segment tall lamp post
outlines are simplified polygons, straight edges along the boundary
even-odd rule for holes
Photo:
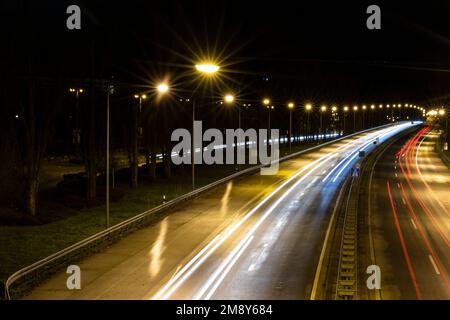
[[[273,109],[273,106],[270,106],[270,99],[266,98],[263,100],[263,104],[268,110],[268,127],[267,142],[268,148],[270,144],[270,139],[271,121],[271,109]]]
[[[356,132],[356,113],[358,110],[358,106],[354,106],[353,109],[353,132]]]
[[[332,113],[333,129],[334,129],[333,132],[335,134],[337,130],[336,125],[336,117],[338,108],[336,106],[332,106],[331,109]]]
[[[343,109],[344,113],[343,118],[343,135],[345,135],[346,131],[346,117],[349,110],[349,107],[348,106],[344,106]]]
[[[196,102],[193,98],[192,105],[192,121],[191,156],[191,161],[192,183],[192,190],[195,191],[195,152],[196,154],[195,145],[195,114]],[[219,70],[221,67],[212,63],[202,63],[194,66],[197,72],[205,76],[214,76]]]
[[[362,128],[364,131],[365,127],[365,112],[367,109],[366,105],[363,105],[362,108]]]
[[[322,140],[324,135],[323,132],[324,131],[323,128],[323,121],[322,116],[323,118],[323,113],[327,111],[327,107],[325,106],[321,106],[320,111],[320,123],[319,134],[320,132],[319,141],[321,141]]]
[[[294,103],[293,102],[289,102],[288,104],[289,112],[289,153],[293,152],[292,151],[291,145],[292,135],[292,111],[294,107]]]
[[[79,88],[70,88],[69,91],[70,92],[75,94],[76,101],[75,112],[75,126],[73,133],[73,143],[78,146],[80,143],[80,137],[79,118],[79,95],[83,93],[85,89]]]
[[[439,110],[438,114],[441,116],[445,116],[445,142],[448,143],[448,116],[447,118],[446,113],[445,108],[444,110],[443,108]]]
[[[238,142],[236,146],[236,151],[238,151],[239,148],[242,148],[241,144],[240,146],[241,140],[241,108],[239,104],[237,104],[238,112]],[[233,94],[227,94],[224,96],[224,100],[226,104],[231,105],[235,102],[235,98]],[[240,171],[240,163],[238,163],[238,171]],[[245,140],[244,142],[244,149],[245,147]],[[236,153],[240,154],[239,153],[239,152]]]
[[[114,87],[112,84],[108,84],[106,88],[107,94],[107,99],[106,122],[106,189],[105,193],[106,209],[106,229],[108,229],[110,224],[109,219],[110,210],[109,205],[109,181],[110,159],[110,95],[114,93]]]
[[[147,99],[147,95],[145,94],[136,94],[135,93],[134,98],[139,100],[139,112],[143,111],[142,110],[142,101],[146,99]]]
[[[305,111],[307,115],[307,122],[306,133],[305,140],[309,141],[310,129],[310,113],[312,109],[312,105],[310,104],[306,104],[305,107]]]

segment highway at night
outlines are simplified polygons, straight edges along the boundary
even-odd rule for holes
[[[408,122],[376,130],[337,142],[281,164],[279,173],[275,176],[262,176],[258,174],[232,181],[201,196],[156,224],[137,232],[108,249],[81,262],[80,267],[88,272],[82,291],[69,293],[65,288],[65,273],[60,273],[34,290],[27,299],[66,298],[87,299],[221,299],[253,297],[257,299],[309,299],[311,294],[328,225],[333,212],[332,207],[343,181],[349,176],[351,167],[358,161],[360,150],[371,151],[375,146],[374,141],[381,143],[401,131],[414,126]]]

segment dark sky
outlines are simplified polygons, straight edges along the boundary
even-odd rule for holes
[[[31,55],[37,74],[52,77],[59,72],[68,77],[83,78],[90,74],[90,46],[95,42],[96,76],[105,77],[112,75],[121,81],[138,85],[168,75],[182,87],[183,77],[200,56],[218,57],[226,72],[225,82],[228,86],[237,87],[251,97],[267,93],[282,99],[290,97],[301,100],[348,102],[371,101],[412,101],[423,104],[445,101],[450,83],[450,23],[450,1],[297,1],[289,0],[257,1],[251,0],[165,1],[70,1],[60,0],[22,1],[4,0],[0,5],[2,38],[9,53],[13,55],[18,72],[25,72],[24,63]],[[75,3],[82,7],[82,31],[68,31],[65,26],[65,7]],[[374,3],[381,7],[382,29],[373,31],[366,28],[366,7]],[[262,81],[263,76],[269,76],[269,82]]]

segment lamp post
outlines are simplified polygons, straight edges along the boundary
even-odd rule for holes
[[[337,110],[339,109],[335,106],[333,106],[331,107],[332,115],[331,113],[333,128],[333,134],[336,134],[337,133],[336,122]]]
[[[79,88],[70,88],[68,92],[75,93],[76,102],[75,111],[75,124],[73,134],[73,143],[78,146],[80,143],[80,137],[79,118],[79,95],[83,93],[85,89]],[[78,150],[76,150],[77,152],[78,154]]]
[[[240,146],[241,140],[241,108],[239,104],[237,104],[238,112],[238,142],[236,148],[237,152],[239,148],[242,148],[241,144]],[[235,102],[235,98],[233,94],[226,94],[224,98],[225,103],[229,105],[231,105]],[[241,168],[239,162],[238,165],[238,170],[239,172]],[[244,142],[244,149],[245,147],[245,140]]]
[[[364,131],[365,127],[365,112],[367,108],[366,105],[363,105],[362,108],[362,128]]]
[[[358,111],[358,106],[354,106],[353,109],[353,132],[356,132],[356,111]]]
[[[319,140],[320,142],[323,138],[323,123],[322,114],[327,111],[327,107],[325,106],[321,106],[320,111],[320,124],[319,131],[320,137],[319,135]]]
[[[347,112],[349,111],[349,107],[348,106],[344,106],[343,109],[344,113],[343,118],[343,135],[345,135],[346,131],[346,120]]]
[[[134,98],[139,100],[139,111],[141,114],[142,108],[142,100],[148,99],[146,98],[148,97],[144,94],[140,95],[142,94],[136,94],[135,93]]]
[[[292,135],[292,111],[294,107],[294,103],[290,102],[288,103],[289,113],[289,146],[289,153],[293,152],[292,151],[291,145]]]
[[[312,109],[312,105],[310,104],[306,104],[305,106],[305,110],[307,114],[307,125],[306,129],[307,129],[305,140],[309,141],[310,129],[310,113]]]
[[[108,229],[110,224],[109,219],[109,187],[110,153],[110,95],[114,93],[114,87],[112,84],[108,84],[106,89],[107,93],[107,99],[106,122],[106,189],[105,193],[106,209],[106,229]]]
[[[445,142],[448,142],[448,116],[447,118],[445,109],[440,109],[438,113],[441,116],[445,116]]]
[[[273,108],[273,106],[270,106],[270,99],[266,98],[263,100],[263,104],[268,110],[268,129],[267,140],[267,144],[269,147],[270,138],[271,120],[271,108]]]
[[[195,191],[195,144],[195,114],[196,102],[193,98],[192,105],[192,125],[191,148],[191,160],[192,182],[192,190]],[[197,72],[205,76],[214,76],[219,70],[221,67],[213,63],[205,63],[195,64],[195,68]]]

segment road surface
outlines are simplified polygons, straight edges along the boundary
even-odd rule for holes
[[[450,267],[450,253],[449,249],[450,221],[449,201],[450,197],[450,172],[434,151],[434,140],[437,136],[428,126],[406,139],[400,139],[385,151],[376,165],[372,187],[373,193],[371,204],[371,209],[373,220],[374,247],[376,262],[381,268],[382,280],[381,299],[450,299],[449,275]]]

